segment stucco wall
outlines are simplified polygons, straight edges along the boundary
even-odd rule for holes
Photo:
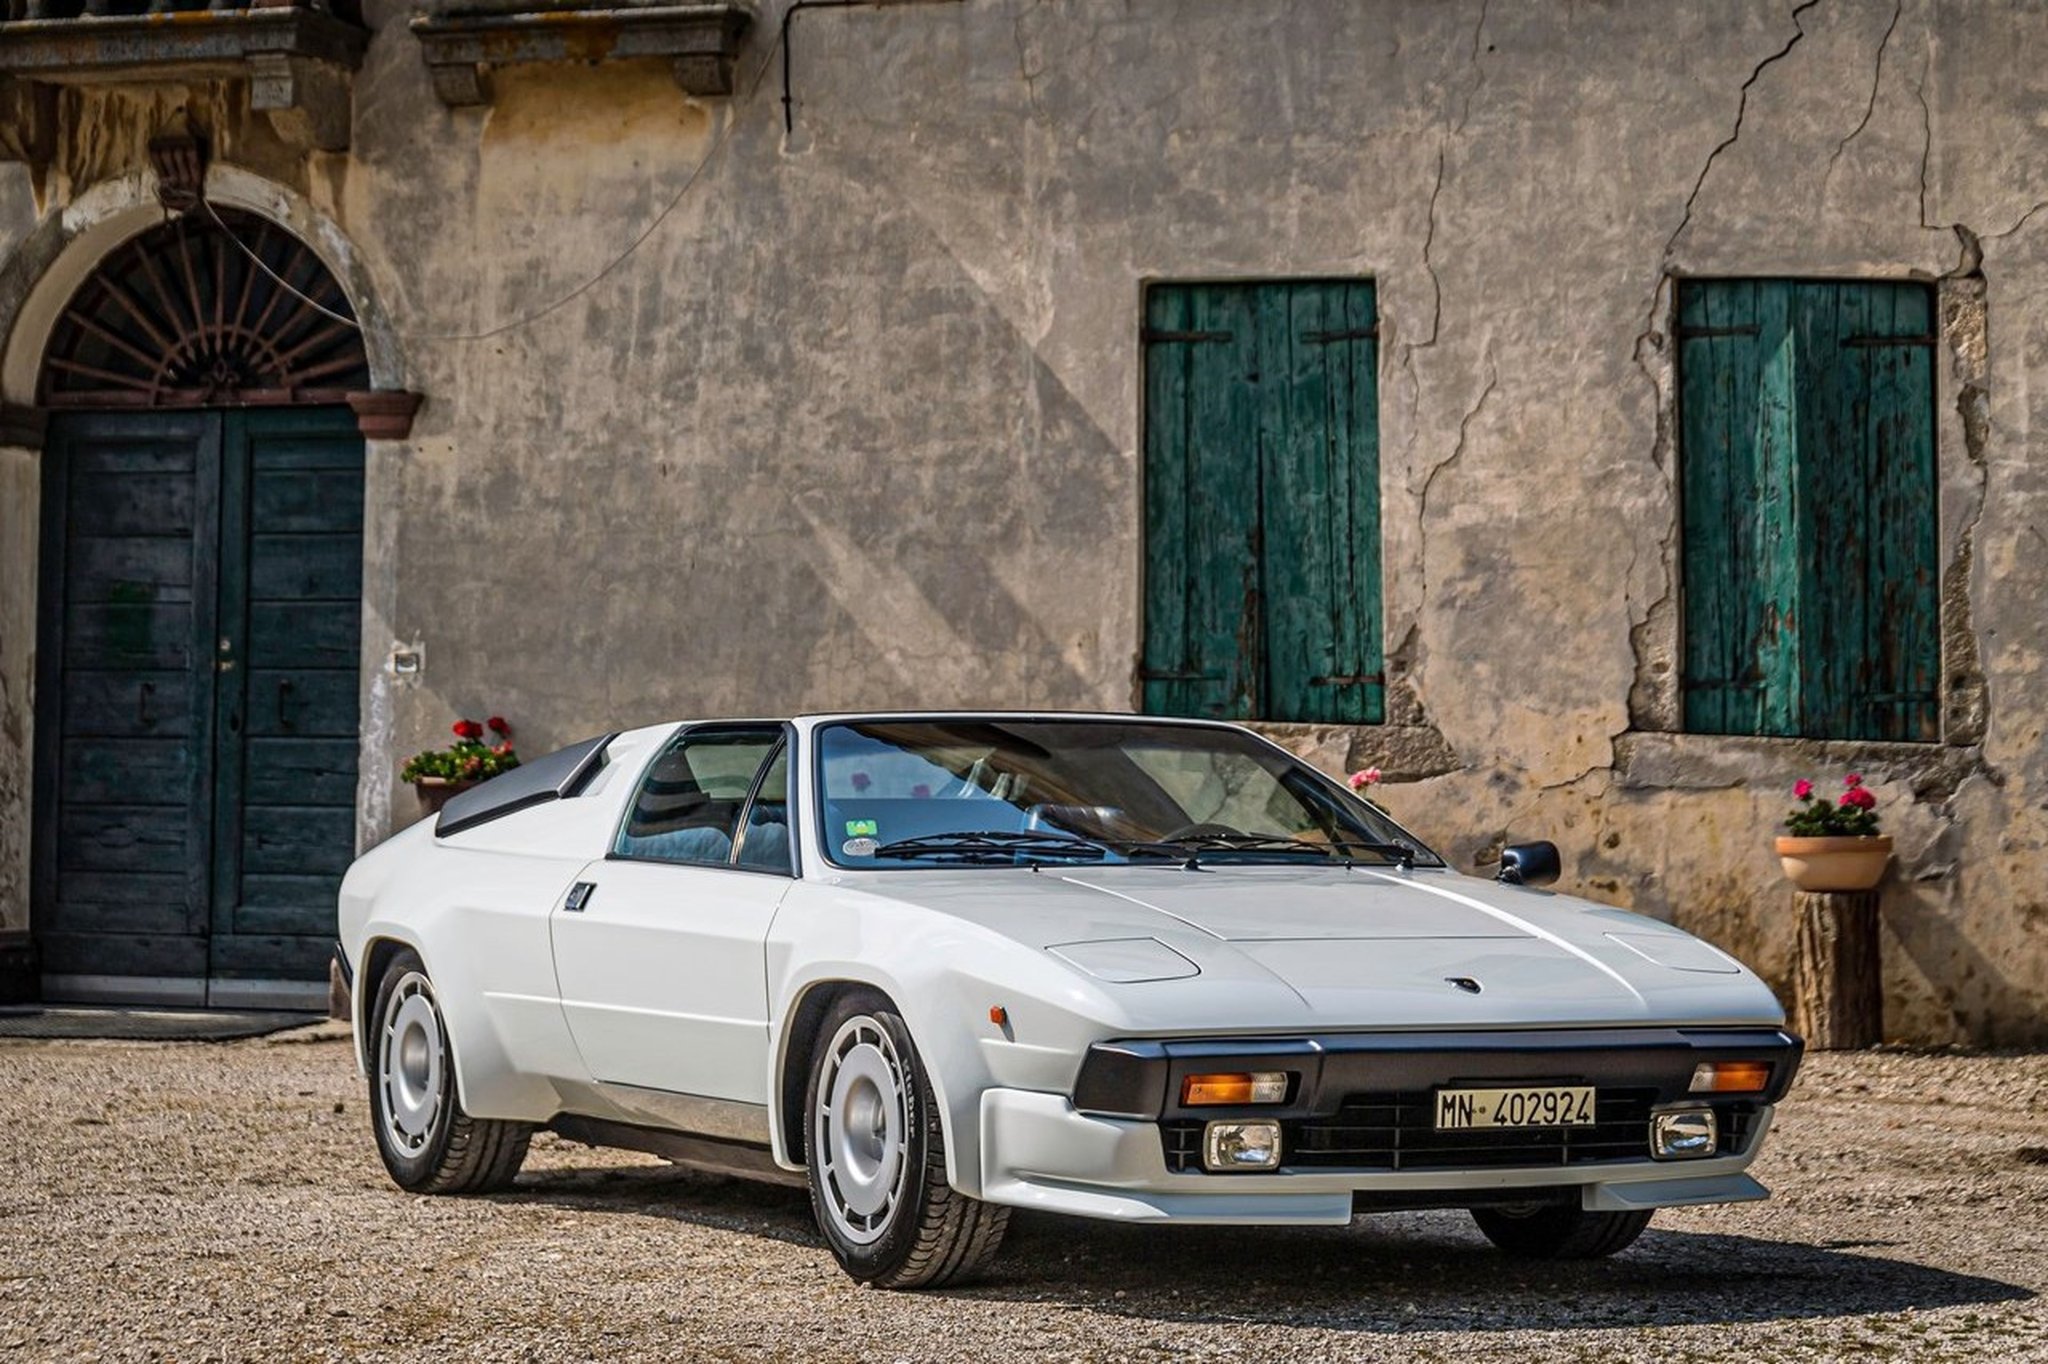
[[[530,752],[593,730],[666,716],[872,705],[1130,706],[1140,620],[1138,299],[1147,279],[1372,276],[1382,317],[1380,427],[1391,726],[1288,736],[1334,769],[1372,759],[1396,774],[1385,803],[1464,862],[1516,835],[1558,839],[1571,888],[1681,922],[1782,977],[1790,959],[1789,899],[1767,847],[1792,777],[1863,768],[1902,843],[1886,905],[1890,1033],[1919,1040],[2048,1041],[2048,897],[2033,889],[2047,832],[2043,480],[2027,448],[2048,340],[2048,150],[2037,8],[1964,3],[1304,4],[1280,0],[969,0],[805,15],[795,24],[796,135],[783,134],[767,6],[730,101],[688,101],[659,65],[501,70],[491,108],[444,110],[393,4],[371,6],[379,31],[356,85],[352,151],[297,158],[218,89],[191,100],[224,160],[289,188],[352,242],[395,372],[429,397],[410,442],[373,450],[365,654],[374,671],[402,641],[425,660],[415,678],[376,677],[367,713],[367,835],[408,811],[395,766],[460,712],[510,715]],[[1685,273],[1940,278],[1952,321],[1940,353],[1944,557],[1957,746],[1866,747],[1673,736],[1676,555],[1668,278]],[[31,206],[23,167],[0,167],[0,244],[96,181],[134,168],[161,101],[72,97],[61,162]],[[26,723],[9,671],[4,733]]]

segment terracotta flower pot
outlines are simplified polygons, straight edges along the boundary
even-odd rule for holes
[[[1864,836],[1776,837],[1775,849],[1786,875],[1800,890],[1812,892],[1856,891],[1869,890],[1880,882],[1892,852],[1893,842],[1889,835]]]
[[[424,777],[412,782],[418,799],[426,814],[435,816],[455,796],[478,785],[478,781],[466,779],[450,779],[435,777]]]

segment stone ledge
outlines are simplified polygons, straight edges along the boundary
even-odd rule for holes
[[[754,5],[737,0],[717,0],[713,3],[539,6],[538,0],[525,0],[516,7],[494,0],[470,0],[436,7],[410,20],[439,98],[447,105],[459,107],[491,102],[490,72],[494,66],[538,62],[594,62],[654,57],[671,62],[677,84],[690,96],[730,96],[738,50],[755,16]]]
[[[1943,799],[1966,776],[1983,768],[1979,749],[1941,744],[1717,735],[1633,730],[1617,738],[1614,745],[1618,787],[1639,790],[1710,790],[1757,784],[1788,787],[1794,778],[1860,769],[1873,782],[1903,781],[1921,798]]]
[[[293,5],[257,9],[190,11],[0,22],[0,81],[80,86],[132,83],[176,83],[239,77],[251,82],[251,108],[267,114],[282,136],[298,145],[332,151],[346,149],[349,140],[351,75],[360,63],[370,35],[362,27],[322,12]]]

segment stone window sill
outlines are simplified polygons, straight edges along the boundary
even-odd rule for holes
[[[535,62],[602,61],[649,58],[670,62],[679,87],[694,97],[730,96],[737,53],[756,12],[750,0],[716,0],[706,3],[543,4],[540,0],[448,0],[430,6],[411,21],[439,99],[451,106],[480,105],[492,101],[490,73],[494,66]]]
[[[1978,748],[1940,743],[1835,740],[1702,734],[1637,730],[1623,734],[1614,743],[1618,787],[1637,790],[1705,790],[1774,783],[1787,787],[1802,775],[1826,785],[1826,778],[1850,771],[1864,772],[1873,782],[1900,781],[1909,784],[1918,796],[1939,798],[1982,766]]]
[[[91,15],[0,22],[0,78],[38,85],[95,86],[138,82],[175,83],[239,77],[251,81],[251,107],[267,114],[283,136],[303,146],[342,151],[349,143],[349,78],[360,62],[369,37],[362,27],[328,13],[292,4],[258,8]]]

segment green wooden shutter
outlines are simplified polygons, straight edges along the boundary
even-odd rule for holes
[[[1373,289],[1368,283],[1286,285],[1262,298],[1260,311],[1263,574],[1266,590],[1264,719],[1365,724],[1383,719],[1375,317]]]
[[[1146,431],[1147,611],[1143,671],[1146,709],[1167,714],[1243,717],[1253,714],[1260,666],[1257,407],[1250,400],[1259,376],[1250,298],[1245,291],[1226,287],[1155,287],[1147,297],[1147,427]]]
[[[1924,286],[1878,282],[1686,281],[1679,292],[1685,724],[1701,732],[1869,739],[1938,739],[1936,700],[1939,663],[1930,295]]]
[[[1142,673],[1146,709],[1163,713],[1330,722],[1375,722],[1383,718],[1381,596],[1374,293],[1369,282],[1319,282],[1255,285],[1167,285],[1149,290],[1146,307],[1146,617]]]

